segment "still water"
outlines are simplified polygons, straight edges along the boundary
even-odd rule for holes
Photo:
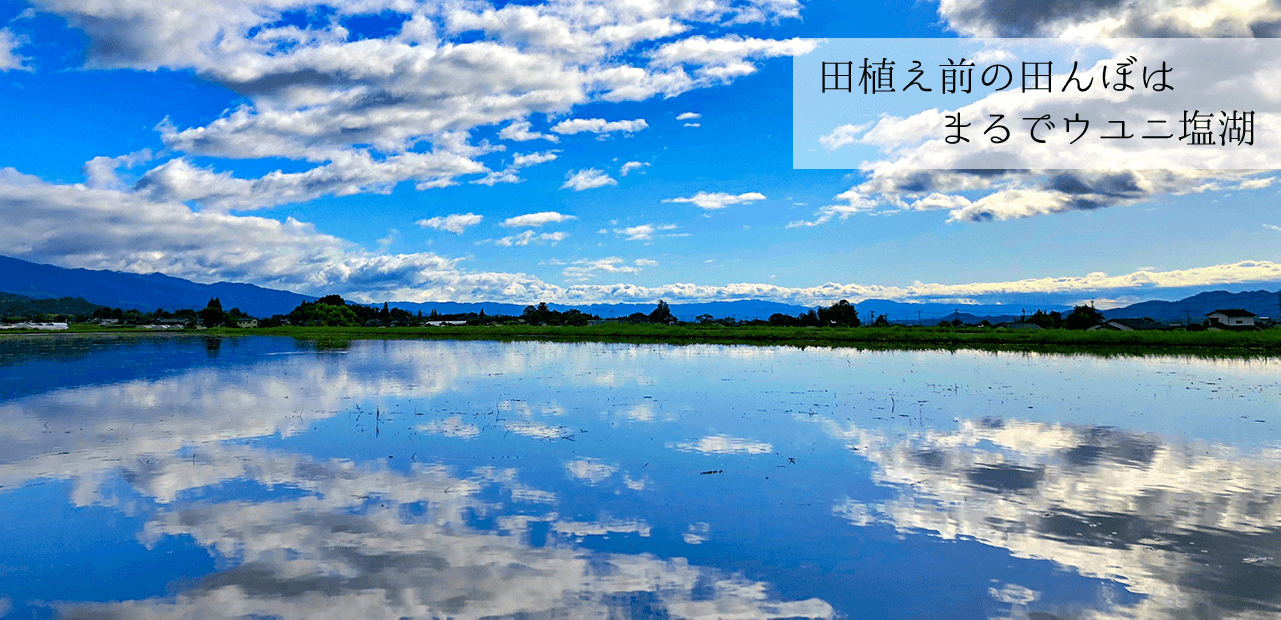
[[[0,617],[143,618],[667,618],[951,618],[1274,617],[1281,606],[1281,359],[1227,360],[704,346],[363,340],[333,349],[284,337],[0,338]]]

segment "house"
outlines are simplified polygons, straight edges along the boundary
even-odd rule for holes
[[[1206,317],[1210,327],[1229,328],[1252,328],[1256,326],[1256,319],[1257,315],[1249,311],[1242,309],[1219,309],[1205,316]]]
[[[1146,318],[1121,318],[1119,319],[1111,319],[1099,325],[1089,328],[1089,331],[1107,330],[1114,331],[1141,331],[1162,330],[1169,329],[1166,325],[1156,321]]]
[[[241,320],[237,321],[238,327],[243,328],[258,328],[258,323],[257,319],[249,319],[247,320]]]
[[[426,322],[426,325],[433,326],[465,326],[467,323],[467,321],[452,320],[450,321],[430,321]]]

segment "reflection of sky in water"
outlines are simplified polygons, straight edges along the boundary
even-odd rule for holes
[[[0,339],[0,614],[87,617],[708,617],[1266,617],[1281,610],[1281,458],[1278,362],[736,347],[527,343],[370,341],[321,350],[285,338]]]

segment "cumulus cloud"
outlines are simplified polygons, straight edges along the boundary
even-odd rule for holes
[[[1185,0],[1160,0],[1138,3],[1115,0],[1089,0],[1081,2],[1063,2],[1046,5],[1027,0],[1017,0],[1013,3],[993,0],[942,0],[937,11],[957,33],[974,36],[1090,38],[1116,37],[1277,37],[1281,32],[1281,8],[1272,3],[1258,2],[1247,5],[1227,0],[1192,2]]]
[[[651,54],[655,62],[662,65],[674,66],[686,64],[696,65],[695,76],[706,83],[726,82],[738,77],[753,74],[757,66],[748,60],[805,54],[814,50],[817,45],[814,41],[797,38],[786,40],[776,40],[749,38],[733,35],[712,39],[700,34],[662,45]]]
[[[24,64],[27,59],[17,53],[17,48],[24,44],[25,40],[7,29],[0,29],[0,71],[21,70],[32,70]]]
[[[547,212],[542,212],[526,214],[509,218],[503,221],[500,225],[506,227],[536,227],[552,223],[559,223],[575,219],[575,216],[563,214],[556,212],[551,211]]]
[[[547,284],[523,274],[469,272],[461,268],[458,261],[430,253],[388,254],[369,252],[348,241],[318,231],[314,225],[289,218],[282,221],[210,211],[195,211],[182,203],[153,201],[126,191],[71,185],[51,184],[9,168],[0,170],[0,220],[5,222],[5,234],[0,240],[0,254],[62,266],[144,273],[159,272],[200,282],[232,281],[315,294],[343,291],[356,299],[409,299],[427,294],[439,299],[489,298],[503,293],[532,298],[544,297],[550,290]]]
[[[645,129],[649,126],[644,119],[639,119],[627,121],[618,121],[608,122],[603,119],[595,118],[591,119],[572,119],[561,122],[551,128],[553,132],[564,135],[572,135],[585,132],[600,134],[605,134],[617,132],[632,133]]]
[[[439,230],[443,230],[457,234],[462,234],[466,228],[479,224],[484,220],[483,216],[471,213],[464,214],[453,214],[446,216],[439,216],[427,219],[417,221],[416,224],[422,227],[431,228]]]
[[[1248,261],[1169,271],[1145,270],[1119,275],[1095,273],[999,282],[922,283],[900,286],[830,283],[809,287],[787,287],[751,282],[711,285],[684,283],[644,286],[628,283],[555,285],[525,274],[466,270],[462,260],[430,253],[390,254],[367,251],[350,242],[321,232],[313,225],[290,218],[284,221],[212,211],[197,211],[182,203],[153,201],[129,191],[76,184],[52,184],[11,169],[0,169],[0,221],[5,222],[5,234],[0,237],[0,254],[70,268],[109,269],[137,273],[159,272],[200,282],[237,281],[311,294],[339,293],[359,300],[556,302],[562,303],[683,301],[762,299],[811,306],[845,298],[854,301],[872,298],[898,300],[966,299],[996,301],[1019,295],[1057,295],[1071,300],[1141,294],[1150,298],[1166,291],[1281,281],[1281,262]],[[614,258],[574,260],[561,275],[570,280],[587,280],[606,274],[621,276],[638,273],[645,264]],[[512,237],[510,243],[551,243],[561,239],[529,233]]]
[[[549,244],[553,245],[567,238],[569,234],[564,232],[538,233],[532,230],[527,230],[517,235],[509,236],[494,240],[495,244],[506,247],[519,246],[527,246],[531,244]]]
[[[578,105],[602,101],[637,101],[716,85],[754,70],[756,61],[800,49],[799,43],[764,39],[705,39],[681,47],[691,29],[798,17],[800,0],[721,0],[621,3],[611,0],[555,0],[535,5],[507,4],[498,8],[486,2],[418,4],[401,0],[370,0],[333,6],[306,0],[258,0],[101,3],[94,0],[38,0],[36,8],[60,16],[88,37],[87,68],[191,71],[238,94],[241,102],[208,124],[182,128],[167,121],[158,126],[165,147],[182,156],[239,159],[283,158],[313,164],[313,169],[250,180],[195,166],[183,157],[144,177],[144,188],[163,201],[188,201],[224,209],[258,208],[324,196],[387,191],[402,181],[412,181],[421,190],[453,184],[459,176],[481,174],[483,184],[515,182],[514,169],[492,172],[473,158],[479,155],[445,148],[474,129],[501,126],[498,137],[507,141],[557,140],[555,133],[537,133],[528,119],[541,115],[566,116]],[[643,120],[572,119],[558,124],[560,132],[635,132],[646,126]],[[402,21],[382,38],[356,37],[343,24],[353,16],[386,14]],[[0,68],[21,68],[14,34],[0,29]],[[300,26],[284,18],[290,15],[323,13],[325,17]]]
[[[617,185],[617,181],[600,170],[590,168],[582,170],[573,170],[568,173],[566,182],[561,187],[561,189],[572,189],[575,191],[580,191],[613,185]]]
[[[597,277],[602,273],[625,274],[633,274],[641,272],[641,267],[644,266],[642,260],[638,260],[634,265],[627,265],[623,258],[616,257],[610,257],[601,259],[583,259],[577,260],[563,270],[562,275],[571,280],[585,280]]]
[[[640,170],[646,167],[650,166],[650,164],[646,162],[632,161],[627,161],[620,169],[620,174],[623,176],[627,176],[631,171]]]
[[[704,209],[711,210],[721,209],[731,205],[740,204],[746,204],[767,199],[764,195],[756,192],[752,192],[735,195],[720,192],[712,193],[700,191],[694,197],[681,197],[663,200],[664,203],[689,203]]]
[[[701,114],[691,112],[687,112],[681,114],[676,117],[676,120],[681,121],[695,120],[701,118]]]
[[[416,181],[420,189],[451,185],[458,176],[487,171],[485,166],[465,155],[449,152],[418,153],[408,152],[377,160],[368,150],[334,153],[330,163],[297,173],[274,172],[257,179],[238,178],[229,173],[196,166],[184,158],[173,159],[146,172],[135,185],[136,191],[156,201],[192,201],[209,208],[246,210],[266,208],[289,203],[300,203],[327,196],[344,196],[365,193],[389,193],[402,181]]]
[[[613,232],[623,237],[627,240],[636,240],[647,241],[652,240],[659,232],[666,231],[675,230],[678,226],[669,224],[665,225],[660,225],[644,224],[631,227],[616,229]]]
[[[502,129],[499,133],[499,138],[514,141],[529,141],[538,139],[542,139],[556,142],[560,139],[555,135],[539,133],[532,131],[532,124],[528,121],[514,121]]]
[[[117,171],[122,167],[128,169],[151,160],[153,156],[151,149],[144,149],[138,152],[116,157],[98,156],[83,164],[81,171],[85,178],[86,185],[97,188],[110,189],[123,189],[125,184],[119,177]]]
[[[873,126],[873,122],[856,125],[852,124],[848,124],[837,127],[830,133],[820,137],[819,142],[826,150],[830,152],[844,146],[858,142],[861,135]]]
[[[1264,171],[1171,170],[907,170],[888,167],[873,170],[866,181],[837,196],[847,204],[824,207],[811,225],[826,223],[836,217],[843,219],[857,213],[880,209],[927,210],[936,209],[947,210],[951,222],[980,222],[1133,205],[1163,194],[1174,195],[1198,194],[1215,191],[1245,191],[1266,188],[1275,183],[1275,177]],[[972,200],[965,193],[978,194]]]
[[[472,181],[473,184],[481,184],[491,186],[501,183],[517,183],[522,181],[518,174],[520,170],[531,166],[556,160],[558,156],[559,150],[533,153],[523,153],[514,155],[511,162],[502,170],[491,172],[484,177]]]

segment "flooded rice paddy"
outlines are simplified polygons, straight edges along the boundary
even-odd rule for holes
[[[360,340],[335,349],[286,338],[147,337],[107,339],[42,337],[0,339],[0,617],[143,618],[774,618],[1264,618],[1281,611],[1281,359],[1222,360],[770,347]]]

